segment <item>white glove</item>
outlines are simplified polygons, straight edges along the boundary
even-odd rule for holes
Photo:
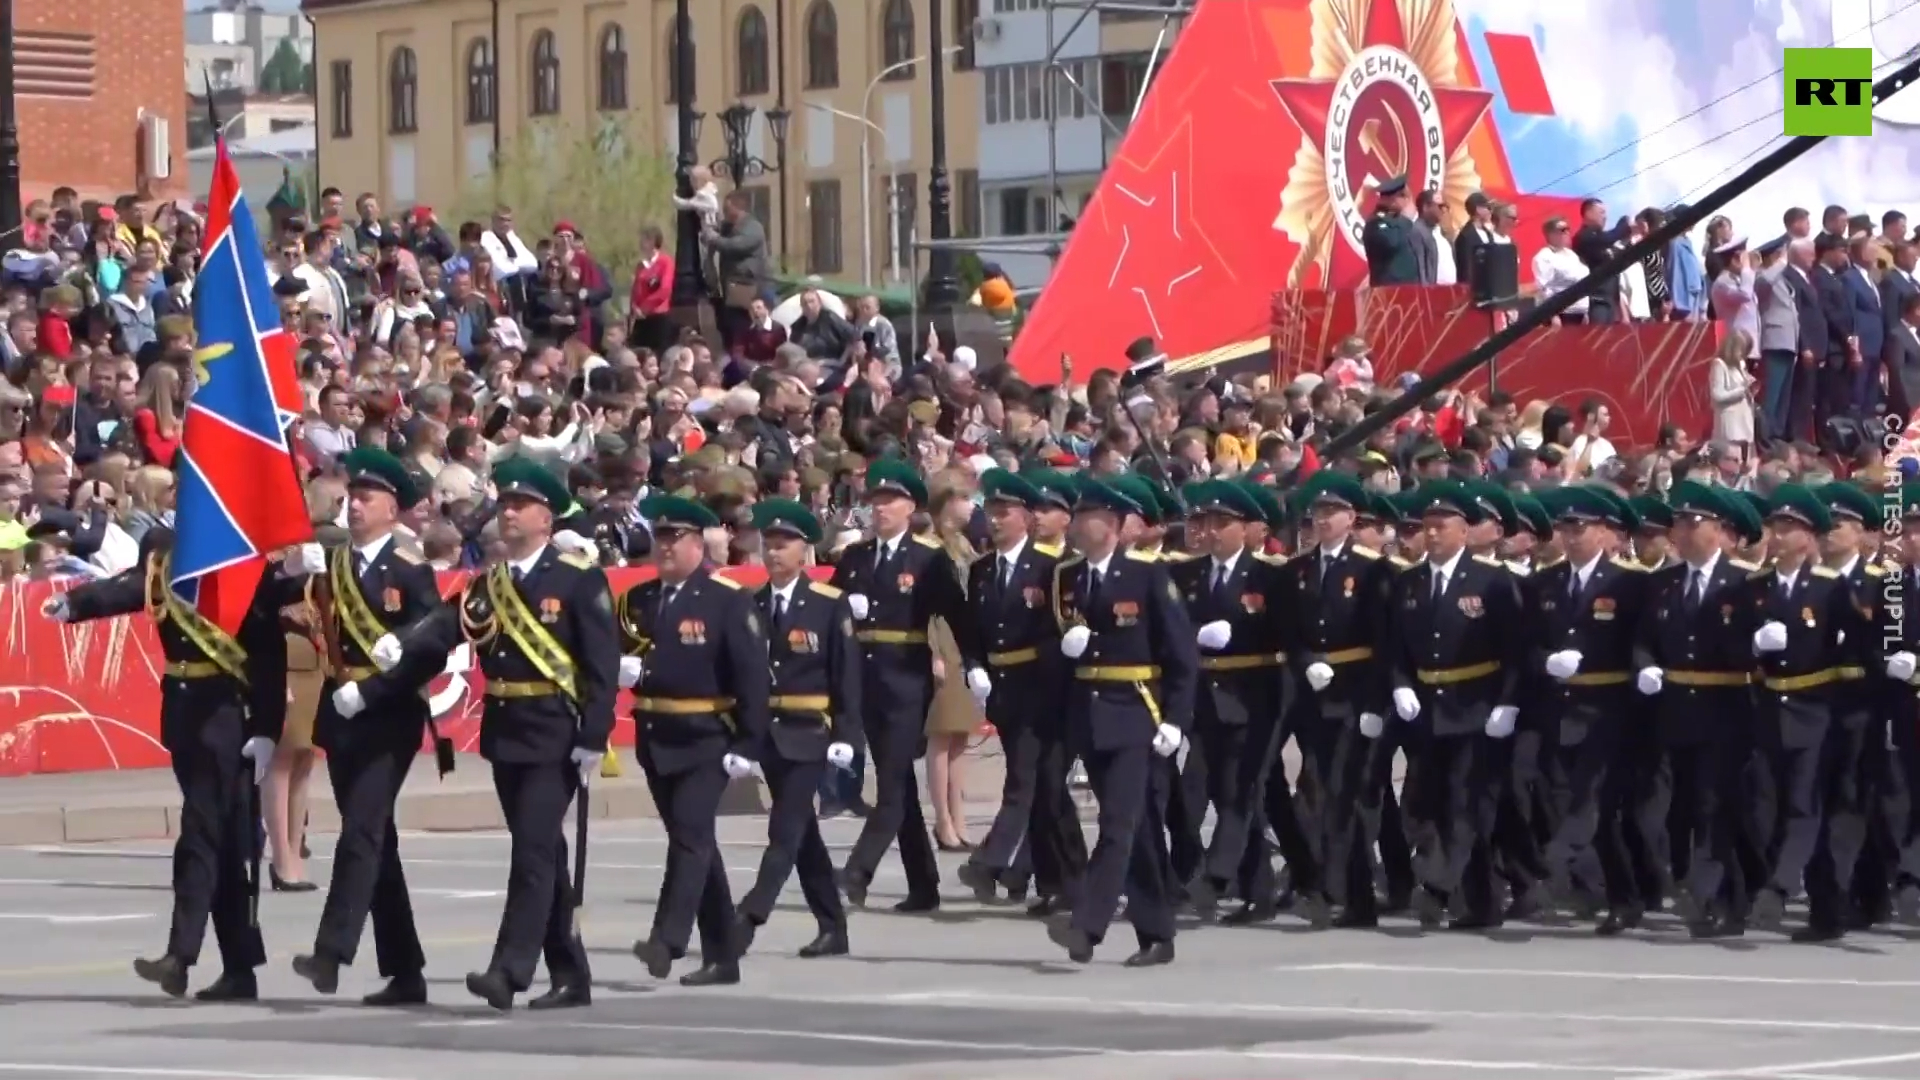
[[[631,689],[638,685],[642,678],[644,668],[643,661],[640,657],[632,656],[621,656],[619,663],[618,685],[624,689]]]
[[[1316,662],[1309,665],[1305,671],[1305,678],[1310,687],[1316,692],[1323,691],[1333,682],[1335,674],[1333,668],[1325,662]]]
[[[292,571],[297,573],[318,574],[326,572],[327,568],[325,552],[322,546],[316,543],[307,543],[298,546],[296,564]]]
[[[846,597],[850,609],[855,619],[863,620],[867,618],[869,611],[869,603],[867,597],[858,593],[850,593]]]
[[[1887,677],[1896,681],[1905,682],[1911,679],[1920,663],[1913,652],[1901,651],[1887,657],[1885,671]]]
[[[604,756],[603,752],[587,748],[575,747],[569,757],[578,770],[582,787],[588,786],[592,778],[597,775]]]
[[[590,539],[576,532],[569,530],[561,530],[552,534],[551,543],[562,552],[597,557],[598,553],[597,545]]]
[[[469,644],[463,643],[450,651],[444,670],[445,674],[464,674],[472,668],[472,652]]]
[[[1384,718],[1378,714],[1370,713],[1362,713],[1359,717],[1359,729],[1364,738],[1377,739],[1384,732]]]
[[[1162,723],[1156,729],[1152,747],[1153,751],[1161,757],[1169,757],[1178,752],[1183,740],[1182,732],[1177,726],[1167,723]]]
[[[357,682],[347,682],[337,687],[330,698],[337,714],[343,719],[350,719],[364,711],[366,704]]]
[[[1553,678],[1563,680],[1570,678],[1578,672],[1584,656],[1577,650],[1567,649],[1550,654],[1545,661],[1546,672]]]
[[[1062,654],[1071,659],[1077,659],[1084,654],[1090,642],[1091,632],[1086,626],[1075,626],[1068,629],[1062,637],[1060,646]]]
[[[1197,643],[1201,648],[1216,650],[1225,648],[1231,642],[1232,630],[1230,623],[1224,620],[1215,620],[1200,627],[1197,632]]]
[[[69,621],[71,613],[67,594],[61,593],[50,598],[42,607],[42,614],[46,617],[55,621],[62,622]]]
[[[242,757],[252,763],[254,784],[258,785],[263,783],[267,775],[275,750],[275,740],[262,736],[248,738],[242,749]]]
[[[1659,694],[1664,687],[1664,671],[1658,667],[1648,667],[1639,672],[1636,679],[1636,687],[1641,694],[1650,696]]]
[[[843,770],[850,770],[854,759],[854,751],[851,745],[844,742],[833,742],[827,749],[827,760],[830,765]]]
[[[1753,640],[1753,646],[1756,653],[1770,653],[1785,650],[1788,641],[1787,628],[1779,621],[1769,621],[1756,630]]]
[[[1504,739],[1512,735],[1516,727],[1518,716],[1517,706],[1494,706],[1484,727],[1485,734],[1494,739]]]
[[[1404,721],[1412,721],[1419,716],[1421,709],[1417,694],[1412,688],[1396,688],[1391,695],[1396,714]]]
[[[392,669],[400,663],[404,655],[404,648],[396,636],[388,632],[375,642],[370,654],[370,658],[378,669],[384,672]]]
[[[728,753],[723,758],[723,766],[729,778],[737,780],[752,776],[757,767],[756,763],[733,753]]]
[[[992,681],[988,672],[984,668],[976,667],[967,671],[966,682],[969,690],[977,705],[984,708],[992,693]]]

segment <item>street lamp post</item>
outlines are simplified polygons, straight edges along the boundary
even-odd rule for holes
[[[695,53],[689,0],[676,0],[675,17],[674,85],[677,109],[677,190],[682,198],[692,198],[691,172],[697,161],[700,119],[694,110],[695,85],[694,72]],[[680,309],[683,326],[697,323],[699,306],[706,298],[706,289],[701,275],[698,214],[690,210],[682,210],[676,217],[675,271],[671,302],[675,309]]]
[[[13,33],[13,0],[0,0],[0,240],[11,247],[20,243],[15,235],[22,225],[20,150],[15,103],[15,53]]]
[[[937,312],[945,311],[960,301],[955,273],[953,254],[943,242],[951,239],[951,185],[947,167],[945,89],[946,49],[943,44],[945,16],[943,0],[928,0],[930,71],[929,98],[932,115],[929,130],[930,158],[929,213],[930,237],[935,243],[930,252],[924,298],[926,307]]]
[[[734,104],[721,113],[726,156],[709,164],[709,168],[717,176],[726,178],[736,188],[747,181],[763,175],[779,173],[784,162],[769,163],[749,152],[748,145],[757,109],[742,102]],[[776,158],[782,158],[791,114],[788,110],[776,107],[765,112],[765,118],[777,149]]]

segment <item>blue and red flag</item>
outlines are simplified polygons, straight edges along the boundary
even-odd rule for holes
[[[313,533],[288,441],[287,426],[300,412],[302,402],[295,367],[296,340],[282,328],[277,304],[268,280],[263,248],[225,144],[220,141],[211,185],[201,271],[195,282],[196,384],[184,417],[181,448],[174,464],[177,489],[171,584],[175,592],[228,634],[236,633],[252,602],[270,552],[312,540]]]

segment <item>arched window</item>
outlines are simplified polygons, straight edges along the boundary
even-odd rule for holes
[[[664,68],[667,78],[667,85],[664,100],[667,104],[679,104],[680,69],[679,28],[676,20],[674,31],[668,35],[667,48],[667,62]],[[690,61],[687,77],[691,90],[689,101],[697,100],[697,37],[691,36],[691,26],[689,26],[690,37],[688,50]]]
[[[389,130],[391,134],[411,134],[417,131],[418,74],[416,56],[410,48],[402,46],[395,49],[390,59],[389,74]]]
[[[883,68],[892,68],[895,64],[904,65],[884,76],[889,81],[903,81],[912,79],[914,74],[913,65],[908,62],[914,58],[915,34],[914,16],[909,0],[888,0],[882,19]]]
[[[560,110],[560,64],[555,36],[551,31],[541,30],[533,37],[531,52],[530,116],[557,115]]]
[[[479,38],[471,43],[467,52],[466,70],[467,74],[466,118],[467,124],[483,124],[492,122],[495,118],[494,105],[496,70],[491,39]]]
[[[745,97],[768,93],[770,86],[770,63],[767,25],[765,17],[757,6],[750,5],[742,10],[738,23],[737,38],[738,96]]]
[[[815,0],[808,11],[805,24],[806,42],[806,89],[831,89],[839,86],[837,18],[831,0]]]
[[[604,28],[600,36],[598,58],[598,108],[603,111],[619,111],[628,107],[628,56],[623,29],[618,23],[611,23]]]

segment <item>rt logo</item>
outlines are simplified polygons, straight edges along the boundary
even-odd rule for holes
[[[1784,133],[1788,136],[1871,136],[1874,125],[1872,94],[1874,50],[1870,48],[1790,48],[1783,51],[1785,84]]]

